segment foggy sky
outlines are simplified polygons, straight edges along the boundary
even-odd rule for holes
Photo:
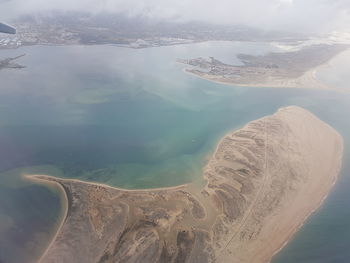
[[[136,16],[141,15],[157,19],[170,19],[173,21],[201,21],[220,24],[245,25],[270,30],[281,30],[319,33],[350,28],[350,0],[0,0],[0,20],[10,20],[17,17],[22,14],[28,14],[42,12],[48,13],[53,10],[68,11],[78,11],[96,13],[106,12],[115,13],[122,13],[131,16]]]

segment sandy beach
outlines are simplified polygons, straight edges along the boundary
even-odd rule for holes
[[[339,90],[334,87],[325,84],[318,79],[316,75],[318,71],[325,67],[329,66],[329,62],[319,66],[306,72],[300,77],[294,79],[290,78],[276,79],[262,83],[263,82],[255,82],[257,83],[252,82],[247,84],[239,82],[236,82],[230,79],[226,79],[222,77],[218,76],[214,76],[207,74],[203,73],[194,73],[185,68],[183,72],[190,75],[206,80],[219,84],[228,85],[230,86],[241,87],[270,88],[289,88],[312,89],[320,89]]]
[[[304,123],[313,122],[312,116],[298,114],[289,116],[279,116],[290,123],[295,123],[290,128],[292,133],[310,137],[302,143],[309,149],[303,153],[298,152],[304,156],[293,157],[291,143],[296,144],[294,140],[288,143],[290,148],[286,151],[288,158],[288,162],[295,162],[299,163],[298,168],[309,174],[299,178],[304,182],[295,182],[290,185],[290,193],[279,196],[283,201],[275,210],[263,219],[264,223],[259,226],[249,217],[240,225],[237,228],[242,230],[242,226],[246,228],[259,229],[260,238],[255,240],[250,239],[246,242],[242,242],[235,233],[223,251],[222,259],[218,262],[231,262],[228,255],[242,255],[238,262],[269,262],[272,256],[282,249],[299,229],[310,215],[320,207],[334,185],[341,168],[341,163],[343,148],[343,143],[341,137],[333,130],[332,137],[336,139],[335,147],[325,144],[320,147],[320,152],[312,152],[313,147],[319,147],[311,144],[311,136],[316,136],[320,138],[330,138],[330,135],[322,132],[328,125],[321,123],[306,128]],[[282,169],[283,164],[273,164],[273,160],[266,162],[266,173],[270,174],[267,180],[273,181],[274,168]],[[308,169],[302,166],[300,157],[307,160],[313,167]],[[321,161],[324,157],[320,155],[327,152],[329,163],[326,164]],[[263,203],[255,202],[255,204],[264,207]],[[292,109],[289,107],[281,110],[283,111]],[[276,115],[283,115],[280,110]],[[331,163],[335,165],[328,165]]]
[[[27,175],[22,175],[23,179],[28,180],[34,182],[38,184],[44,185],[47,187],[57,187],[61,193],[60,197],[62,198],[61,201],[61,207],[62,211],[55,235],[53,236],[51,241],[47,246],[42,255],[38,261],[41,261],[41,258],[45,257],[49,249],[57,238],[58,233],[60,233],[62,227],[66,221],[69,213],[70,205],[69,198],[70,200],[70,193],[66,191],[63,185],[57,182],[45,180],[46,179],[41,179],[40,177]]]
[[[313,53],[315,51],[311,48],[294,52],[272,53],[262,56],[257,56],[242,55],[242,61],[246,65],[240,66],[225,64],[214,58],[207,59],[200,58],[185,60],[178,59],[179,63],[190,65],[192,68],[185,68],[183,71],[188,74],[217,83],[227,85],[247,87],[272,88],[325,89],[337,90],[336,87],[330,87],[323,83],[317,78],[316,73],[321,69],[329,65],[330,61],[348,50],[349,46],[340,46],[334,45],[326,48],[326,53],[323,47],[314,47],[319,50],[320,57],[316,59]],[[298,59],[293,60],[293,56],[300,57],[300,52],[306,61],[312,61],[304,64]],[[247,60],[244,60],[244,56],[247,56]]]
[[[269,262],[274,254],[280,250],[293,236],[310,214],[320,206],[334,184],[340,169],[343,149],[342,138],[336,131],[309,112],[298,107],[292,106],[281,109],[273,115],[251,122],[242,128],[223,137],[203,171],[204,177],[207,182],[204,188],[192,185],[183,185],[175,187],[143,190],[126,190],[105,185],[68,179],[63,179],[42,175],[34,175],[27,177],[41,182],[58,183],[64,188],[71,208],[54,239],[39,262],[123,262],[250,262]]]

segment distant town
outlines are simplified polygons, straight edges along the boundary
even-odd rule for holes
[[[85,45],[98,44],[111,44],[133,48],[141,48],[192,43],[213,40],[267,41],[278,40],[289,41],[305,39],[303,35],[288,35],[278,32],[264,32],[250,28],[238,26],[220,26],[194,22],[178,23],[173,23],[157,21],[151,21],[145,18],[130,18],[121,16],[103,15],[97,15],[93,16],[81,13],[67,14],[58,13],[53,15],[43,16],[30,16],[22,17],[10,23],[17,29],[17,35],[0,34],[0,49],[11,49],[23,46],[38,45],[70,45],[81,44]]]
[[[20,37],[12,37],[11,34],[9,38],[8,34],[5,38],[1,38],[0,41],[0,46],[3,48],[16,48],[21,46],[22,45],[22,41],[18,38]]]

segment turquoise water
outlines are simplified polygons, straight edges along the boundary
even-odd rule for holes
[[[0,57],[14,56],[23,53],[28,54],[18,62],[25,65],[25,70],[0,70],[0,262],[29,262],[38,256],[49,239],[60,215],[60,198],[55,189],[50,189],[21,180],[20,174],[40,173],[101,182],[116,186],[130,188],[144,188],[176,185],[200,179],[202,168],[220,138],[227,132],[255,119],[274,112],[280,107],[294,104],[307,108],[339,130],[345,137],[350,135],[349,112],[350,95],[327,91],[265,89],[234,87],[216,84],[185,74],[182,65],[176,63],[176,58],[191,58],[201,56],[213,56],[227,63],[239,63],[236,57],[237,53],[261,54],[278,49],[265,43],[223,42],[210,42],[197,44],[136,50],[109,46],[84,46],[56,47],[38,46],[0,52]],[[280,253],[281,261],[276,257],[277,262],[287,262],[283,256],[288,258],[292,256],[310,259],[311,256],[317,257],[318,249],[311,240],[320,239],[314,234],[300,238],[313,248],[314,254],[308,255],[299,247],[293,248],[294,241]],[[350,169],[344,167],[342,180],[346,180],[333,193],[327,201],[330,207],[335,209],[334,201],[345,214],[346,202],[350,200],[350,196],[345,193],[341,202],[333,196],[345,189]],[[327,202],[314,217],[324,213],[329,216]],[[342,232],[344,242],[350,242],[350,235]],[[325,220],[324,229],[332,224],[331,220]],[[307,224],[299,235],[311,228]],[[339,252],[334,241],[333,251]],[[309,222],[318,221],[313,218]]]

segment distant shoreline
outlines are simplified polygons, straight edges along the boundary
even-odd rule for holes
[[[240,87],[267,88],[277,88],[281,89],[285,88],[292,89],[317,89],[339,91],[346,92],[348,91],[341,90],[326,84],[319,79],[316,75],[322,68],[329,66],[332,61],[344,53],[350,51],[350,46],[332,57],[327,61],[315,67],[311,68],[305,72],[299,77],[295,78],[288,78],[284,77],[277,80],[273,78],[271,81],[263,82],[259,81],[247,83],[236,81],[231,80],[233,79],[228,79],[223,76],[217,75],[211,75],[204,72],[197,71],[193,73],[189,67],[184,67],[183,70],[184,73],[199,78],[215,83],[229,86]],[[185,65],[186,63],[177,62]]]
[[[282,89],[320,89],[337,90],[334,88],[332,88],[326,85],[322,82],[319,79],[315,78],[315,83],[318,83],[319,87],[302,87],[284,86],[276,84],[258,84],[260,83],[252,84],[247,84],[239,83],[227,82],[220,80],[207,77],[195,74],[195,73],[188,71],[188,68],[184,68],[183,71],[184,73],[204,80],[223,85],[237,87],[265,88]],[[328,63],[323,64],[325,65],[321,65],[305,73],[306,76],[306,74],[310,75],[314,75],[319,69],[328,65]]]

